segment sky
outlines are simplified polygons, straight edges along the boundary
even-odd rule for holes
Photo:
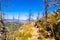
[[[5,1],[3,0],[2,5],[2,10],[5,14],[5,19],[12,19],[14,15],[15,20],[16,18],[17,20],[19,15],[20,19],[25,20],[28,18],[28,14],[30,9],[31,9],[33,16],[34,14],[33,18],[35,19],[37,16],[38,10],[40,12],[40,16],[41,18],[42,14],[44,11],[45,6],[43,0],[7,0]],[[52,12],[60,7],[60,6],[56,6],[54,5],[49,1],[48,0],[49,6],[48,12],[50,12],[48,13]]]

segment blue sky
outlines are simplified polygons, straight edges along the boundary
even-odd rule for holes
[[[15,19],[18,19],[18,15],[20,15],[20,19],[26,20],[27,18],[28,12],[29,14],[29,10],[30,8],[34,16],[34,20],[36,17],[39,9],[40,13],[40,16],[42,16],[42,14],[44,11],[44,6],[45,8],[43,0],[9,0],[7,1],[8,2],[4,1],[2,6],[2,10],[6,13],[5,18],[12,19],[14,15]],[[50,3],[50,2],[49,0],[49,4],[50,8],[49,6],[49,12],[52,12],[58,8],[60,7],[56,6],[55,6]]]

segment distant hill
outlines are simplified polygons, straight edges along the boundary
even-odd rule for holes
[[[14,22],[23,22],[27,22],[27,20],[20,20],[18,21],[18,19],[14,19]],[[13,19],[4,19],[5,22],[13,22]]]

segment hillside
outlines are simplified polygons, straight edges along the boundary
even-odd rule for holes
[[[22,25],[19,29],[9,36],[9,40],[14,40],[12,39],[17,40],[56,40],[54,39],[59,40],[60,40],[59,37],[60,39],[60,29],[59,31],[60,27],[60,9],[57,9],[57,10],[49,14],[48,15],[47,21],[46,23],[46,19],[44,15],[41,19],[40,19],[30,23],[29,22],[25,22],[23,25],[23,27]],[[47,27],[46,25],[47,24]]]

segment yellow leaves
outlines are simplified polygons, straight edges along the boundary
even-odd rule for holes
[[[17,30],[15,33],[14,31],[14,36],[17,37],[21,36],[21,35],[20,31],[19,34]]]
[[[38,39],[43,40],[45,40],[45,38],[40,32],[39,36],[40,35],[38,38]]]
[[[16,40],[21,40],[21,38],[20,37],[16,37]]]
[[[56,23],[57,19],[55,16],[57,15],[55,13],[51,13],[49,14],[48,15],[47,22],[52,23]]]
[[[30,33],[33,27],[33,25],[29,23],[25,22],[23,26],[21,27],[16,31],[12,34],[10,35],[14,35],[14,39],[19,40],[26,40],[33,35],[30,34],[32,33]],[[8,37],[12,39],[11,40],[13,39],[13,36],[9,37],[11,36]]]
[[[32,22],[31,25],[33,28],[35,24],[35,22]]]
[[[50,24],[52,20],[50,19],[47,20]]]
[[[28,31],[26,32],[25,32],[24,36],[25,36],[30,32]]]
[[[13,36],[11,35],[9,35],[9,40],[12,40]]]
[[[31,31],[31,30],[33,26],[29,23],[25,23],[23,26],[23,29],[27,31]]]

